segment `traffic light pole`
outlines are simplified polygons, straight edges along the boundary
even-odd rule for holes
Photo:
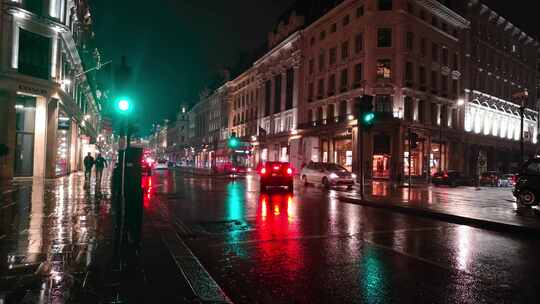
[[[365,183],[364,176],[364,148],[363,144],[364,140],[364,128],[359,125],[358,127],[359,137],[358,143],[359,155],[359,171],[360,197],[362,201],[364,198],[364,187]]]
[[[411,173],[412,167],[412,128],[409,127],[409,135],[408,154],[408,179],[409,195],[412,183]]]
[[[523,101],[520,107],[520,167],[524,162],[524,117],[525,107],[523,103]]]

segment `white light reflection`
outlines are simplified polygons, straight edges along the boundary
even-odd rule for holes
[[[470,265],[471,259],[471,248],[470,250],[471,242],[471,228],[466,226],[459,226],[457,229],[457,242],[456,246],[457,250],[457,266],[459,270],[467,271]]]
[[[338,197],[336,191],[331,190],[329,194],[329,219],[330,217],[329,226],[329,233],[338,233],[337,220],[337,213]]]

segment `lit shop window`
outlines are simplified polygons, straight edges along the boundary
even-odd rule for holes
[[[377,60],[377,78],[380,79],[390,79],[391,77],[391,60],[389,59],[381,59]]]

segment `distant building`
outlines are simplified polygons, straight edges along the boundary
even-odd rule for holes
[[[300,0],[280,18],[275,29],[268,34],[268,50],[246,70],[215,92],[205,94],[189,112],[190,147],[198,166],[212,166],[216,157],[231,157],[218,151],[225,146],[216,143],[215,105],[209,97],[227,88],[222,100],[228,100],[228,125],[221,125],[220,134],[237,135],[243,147],[251,151],[236,151],[248,155],[246,165],[253,166],[264,161],[289,161],[297,168],[310,161],[334,162],[356,172],[361,166],[368,168],[367,176],[377,179],[401,180],[408,175],[428,181],[431,175],[440,171],[457,170],[474,177],[487,170],[512,171],[518,166],[520,129],[519,101],[512,96],[527,90],[524,133],[526,158],[538,150],[539,43],[477,0],[454,0],[446,1],[424,0],[322,0],[316,1]],[[363,95],[374,95],[375,124],[361,141],[355,106]],[[409,146],[410,133],[417,135],[418,141]],[[359,151],[364,153],[365,164],[359,164]],[[221,136],[218,143],[228,138]]]

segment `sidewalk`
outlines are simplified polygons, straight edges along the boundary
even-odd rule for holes
[[[176,267],[165,245],[159,241],[153,221],[144,221],[142,237],[142,246],[134,268],[117,272],[113,258],[115,247],[114,208],[111,197],[109,172],[104,172],[103,185],[96,194],[95,187],[85,188],[83,173],[77,173],[53,180],[32,180],[20,182],[0,193],[0,303],[121,303],[151,303],[166,302],[183,303],[192,302],[193,298],[188,285]]]
[[[55,302],[62,303],[71,298],[76,287],[81,285],[87,273],[98,244],[107,240],[109,205],[107,197],[109,190],[107,186],[102,187],[103,195],[95,195],[92,189],[84,189],[84,175],[75,173],[70,176],[51,180],[36,179],[16,182],[9,189],[5,188],[0,195],[0,274],[0,302],[45,303]]]
[[[436,187],[429,185],[413,185],[410,191],[408,187],[384,182],[375,181],[365,188],[365,200],[360,200],[358,190],[348,193],[340,193],[340,199],[346,202],[365,205],[378,208],[383,208],[395,211],[434,218],[452,222],[465,224],[502,231],[540,232],[540,217],[537,209],[518,209],[510,188],[483,187],[478,190],[473,187],[459,187],[455,188],[441,187]]]

